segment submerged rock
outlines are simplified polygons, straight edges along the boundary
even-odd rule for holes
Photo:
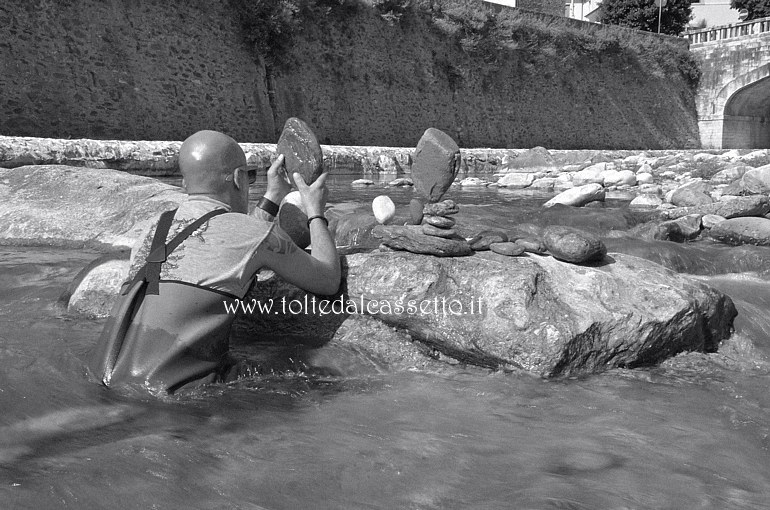
[[[414,161],[411,168],[415,192],[430,202],[437,202],[449,188],[457,175],[460,167],[460,150],[456,143],[446,133],[434,128],[428,128],[419,141],[414,156]]]
[[[277,144],[276,152],[285,156],[285,167],[290,176],[294,172],[300,173],[307,184],[311,184],[323,173],[323,153],[314,133],[305,122],[297,118],[291,117],[286,121],[282,132]]]

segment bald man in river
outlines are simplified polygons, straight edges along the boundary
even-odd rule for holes
[[[132,249],[129,282],[137,278],[151,282],[122,338],[109,338],[110,321],[106,326],[90,365],[92,374],[106,385],[139,384],[154,393],[173,392],[179,389],[232,378],[235,365],[228,355],[230,329],[235,315],[225,313],[224,302],[243,298],[261,268],[270,268],[287,281],[311,293],[330,295],[338,290],[341,277],[340,261],[324,213],[328,191],[325,186],[326,172],[308,186],[298,172],[292,176],[308,215],[312,253],[301,250],[274,221],[280,203],[292,188],[283,166],[283,156],[279,156],[267,172],[267,188],[252,216],[248,214],[249,187],[256,175],[247,169],[245,155],[235,140],[217,131],[199,131],[185,140],[180,149],[179,164],[188,197],[173,215],[166,213]],[[181,241],[175,249],[172,245],[177,235]],[[154,285],[151,276],[154,265],[156,274]]]

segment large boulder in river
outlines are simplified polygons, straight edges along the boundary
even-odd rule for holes
[[[350,349],[365,347],[369,353],[387,353],[389,366],[398,366],[398,356],[415,356],[416,349],[407,349],[401,331],[431,351],[462,362],[493,368],[520,368],[545,377],[599,372],[615,367],[631,368],[653,364],[684,351],[713,351],[730,333],[736,310],[730,298],[696,280],[637,257],[612,253],[607,264],[600,267],[573,266],[549,257],[508,257],[489,252],[465,258],[437,258],[400,251],[349,255],[344,260],[346,294],[330,298],[329,311],[333,305],[342,313],[246,315],[237,318],[236,342],[257,338],[275,338],[317,346],[336,342],[343,333]],[[273,275],[261,278],[244,300],[310,302],[308,295]],[[371,322],[361,321],[361,313],[397,330],[380,329],[373,337]],[[107,300],[115,293],[115,288],[108,290]]]
[[[459,147],[449,135],[435,128],[428,128],[419,141],[415,152],[411,171],[415,192],[429,202],[437,202],[449,188],[454,180],[459,170],[461,161]]]
[[[177,188],[154,179],[106,169],[79,168],[57,165],[34,165],[0,170],[0,244],[80,247],[84,246],[108,251],[131,247],[144,228],[163,211],[175,208],[187,197]]]
[[[728,244],[735,245],[751,244],[761,246],[766,246],[770,245],[770,219],[759,217],[745,217],[743,218],[737,218],[727,219],[718,223],[711,228],[710,235],[721,242]]]

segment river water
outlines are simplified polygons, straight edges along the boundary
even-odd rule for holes
[[[346,377],[318,377],[287,371],[164,399],[116,394],[85,380],[82,361],[97,338],[103,322],[70,316],[55,305],[70,279],[96,254],[74,250],[0,247],[0,508],[390,509],[598,509],[770,509],[770,282],[765,263],[768,248],[752,248],[731,259],[726,248],[702,240],[685,246],[665,242],[639,243],[626,239],[622,198],[584,216],[572,215],[570,221],[589,224],[606,236],[611,250],[628,246],[688,271],[732,296],[739,310],[735,335],[713,355],[687,354],[653,368],[614,371],[578,379],[544,380],[520,373],[501,373],[470,367],[407,372],[358,370],[352,360]],[[545,196],[453,188],[448,195],[462,205],[458,220],[507,227],[523,221],[553,221],[538,208]],[[332,183],[332,201],[367,203],[384,189],[351,190],[345,183]],[[398,206],[407,206],[410,190],[387,190]],[[743,273],[732,273],[739,257]]]

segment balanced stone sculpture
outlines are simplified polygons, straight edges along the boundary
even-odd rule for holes
[[[285,155],[285,167],[290,176],[295,172],[300,173],[307,184],[310,184],[318,178],[323,171],[323,156],[321,148],[314,133],[305,122],[297,118],[292,117],[287,120],[277,144],[277,153]]]
[[[428,128],[419,141],[414,156],[414,161],[412,165],[412,177],[416,193],[430,203],[438,202],[451,185],[458,173],[460,166],[460,149],[453,139],[443,132],[434,128]]]

